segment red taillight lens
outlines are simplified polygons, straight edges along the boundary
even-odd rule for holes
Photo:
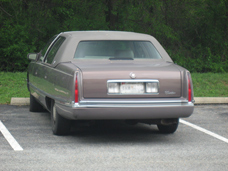
[[[192,100],[192,88],[190,79],[190,75],[188,73],[188,101],[191,102]]]
[[[75,103],[78,103],[78,98],[79,94],[78,91],[78,78],[76,74],[75,83]]]

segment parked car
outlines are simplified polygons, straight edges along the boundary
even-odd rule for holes
[[[43,107],[51,113],[52,132],[56,135],[64,135],[70,133],[71,125],[71,120],[85,121],[104,120],[123,120],[129,123],[139,123],[156,124],[159,130],[163,133],[174,133],[178,126],[179,118],[188,117],[193,113],[194,106],[193,87],[190,72],[184,68],[175,64],[167,53],[155,38],[149,35],[131,32],[109,31],[73,31],[61,33],[53,37],[39,53],[29,53],[27,58],[31,61],[28,68],[27,85],[30,92],[30,112],[36,112],[42,110]]]

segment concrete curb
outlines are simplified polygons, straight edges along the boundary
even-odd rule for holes
[[[195,99],[195,104],[224,104],[228,103],[228,97],[197,97],[193,98]]]
[[[195,104],[227,104],[228,102],[228,97],[197,97],[193,98],[195,99]],[[11,101],[10,105],[16,105],[20,106],[25,105],[29,105],[30,103],[30,98],[19,98],[13,97],[12,99],[11,97]]]
[[[15,97],[11,98],[10,106],[11,105],[19,105],[17,106],[26,105],[30,105],[30,98],[18,98]]]

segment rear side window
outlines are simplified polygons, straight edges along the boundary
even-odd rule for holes
[[[156,49],[151,42],[147,41],[80,41],[78,45],[74,58],[87,59],[99,59],[120,58],[128,58],[149,59],[147,58],[156,59],[160,59],[161,57],[157,50]]]
[[[57,36],[53,36],[50,40],[49,38],[49,41],[48,41],[40,52],[40,56],[39,61],[43,61],[45,55],[48,49],[48,48],[56,37]]]
[[[60,47],[64,41],[66,39],[63,37],[59,37],[52,46],[48,52],[46,57],[45,62],[46,63],[52,64],[54,58]]]

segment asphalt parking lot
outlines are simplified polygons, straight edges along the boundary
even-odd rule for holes
[[[119,121],[114,121],[100,122],[92,126],[85,124],[81,124],[73,127],[70,136],[53,136],[50,125],[50,115],[47,113],[30,113],[28,106],[20,106],[0,105],[0,170],[99,170],[217,170],[227,170],[228,166],[228,105],[197,105],[191,117],[182,119],[178,129],[174,134],[167,135],[159,133],[157,127],[148,125],[140,124],[133,126],[127,125]]]

